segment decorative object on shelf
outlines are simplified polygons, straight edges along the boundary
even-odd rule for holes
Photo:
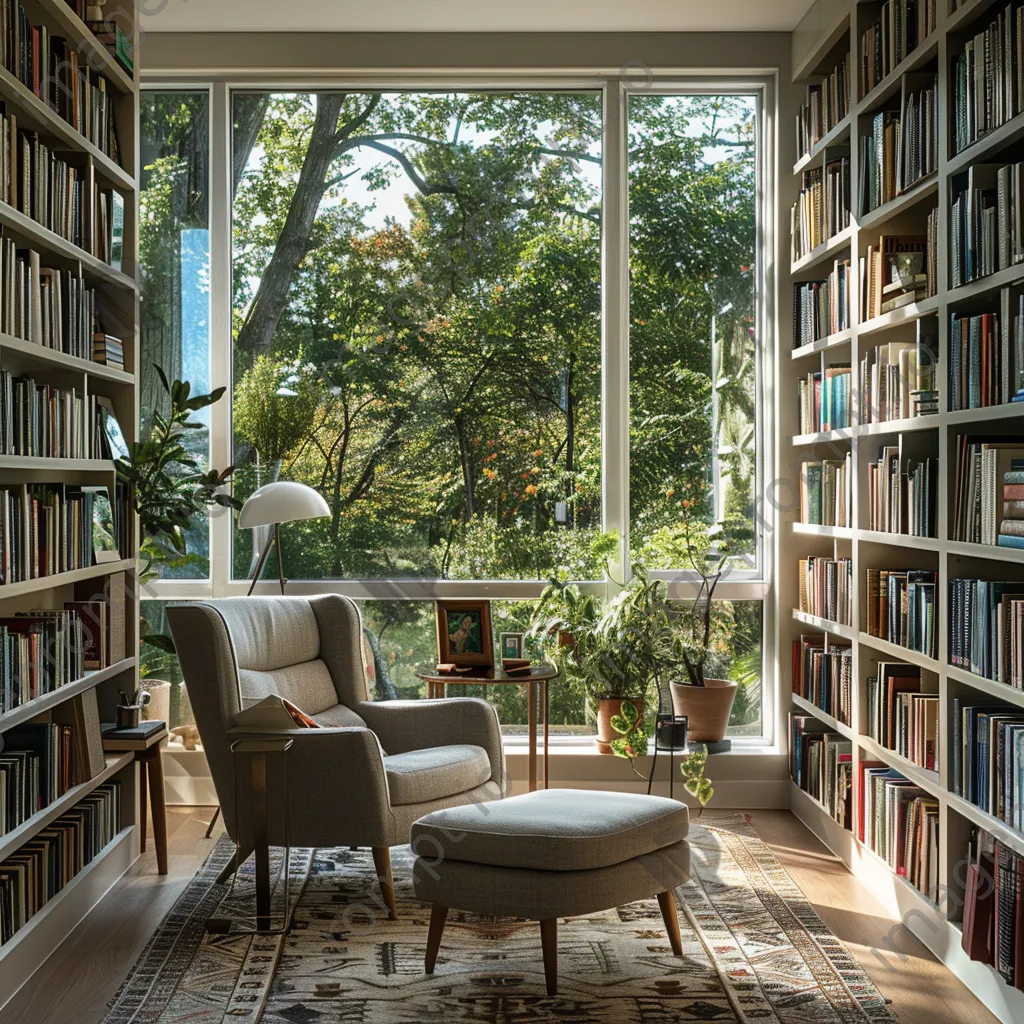
[[[466,667],[489,668],[493,666],[493,643],[491,627],[490,606],[489,601],[437,601],[435,606],[437,630],[438,664],[453,664],[457,669]]]
[[[291,481],[277,481],[265,485],[253,493],[242,507],[238,520],[238,528],[243,529],[272,528],[268,533],[254,570],[248,594],[252,595],[271,550],[276,547],[281,594],[285,592],[286,579],[284,573],[280,528],[281,523],[329,517],[330,510],[324,498],[315,490],[307,485]]]
[[[520,662],[524,660],[524,648],[523,644],[524,636],[523,632],[501,632],[499,636],[499,648],[502,662]]]

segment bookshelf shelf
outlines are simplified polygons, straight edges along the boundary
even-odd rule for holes
[[[902,76],[913,72],[937,57],[939,37],[938,31],[934,31],[891,72],[858,102],[856,110],[858,115],[870,114],[900,91]]]
[[[1005,420],[1014,419],[1024,416],[1024,403],[1009,403],[1005,404],[972,409],[951,411],[944,414],[944,421],[951,426],[967,426],[974,423],[983,423],[995,420]]]
[[[0,201],[0,226],[20,244],[42,251],[69,266],[81,264],[83,275],[90,284],[111,286],[132,293],[137,292],[137,285],[134,279],[108,265],[91,254],[67,241],[30,218],[25,216],[8,204]]]
[[[837,732],[852,741],[856,740],[855,735],[850,727],[844,724],[806,699],[794,692],[792,699],[795,706],[813,715]]]
[[[1024,114],[1019,114],[972,144],[962,152],[950,158],[946,167],[947,175],[952,176],[976,163],[990,161],[993,155],[1024,137]]]
[[[944,669],[948,679],[970,686],[975,689],[1017,705],[1024,707],[1024,692],[1006,684],[980,676],[952,665],[946,665]]]
[[[810,344],[791,350],[791,357],[795,360],[847,345],[852,339],[854,332],[851,327],[846,330],[829,335]]]
[[[822,443],[851,441],[854,431],[852,427],[844,429],[798,435],[792,436],[792,445],[797,446],[812,445]]]
[[[858,218],[859,227],[862,231],[874,228],[888,220],[904,213],[938,193],[938,176],[936,172],[917,182],[895,198]]]
[[[930,794],[941,800],[944,794],[944,788],[941,783],[939,772],[925,769],[894,751],[880,744],[869,736],[861,735],[856,739],[859,746],[869,754],[871,759],[883,761]]]
[[[962,557],[981,558],[1020,564],[1024,564],[1024,549],[950,541],[945,543],[945,549],[949,554]]]
[[[943,796],[950,808],[991,834],[998,840],[1014,850],[1018,854],[1024,856],[1024,835],[1012,828],[1004,822],[966,800],[962,797],[952,792],[948,792]]]
[[[873,422],[860,425],[856,429],[858,436],[865,436],[882,435],[937,428],[940,424],[940,415],[930,415],[903,419]]]
[[[850,246],[853,233],[852,228],[848,227],[809,252],[798,260],[792,263],[791,272],[795,274],[807,271],[831,260],[844,249]]]
[[[852,641],[856,639],[856,634],[852,627],[838,623],[799,610],[793,609],[793,621],[816,628],[829,633]]]
[[[24,456],[0,456],[0,471],[45,471],[57,473],[115,473],[114,463],[109,460],[52,458]]]
[[[0,585],[0,600],[34,594],[91,579],[98,578],[118,572],[129,572],[135,569],[135,559],[123,559],[118,561],[101,564],[43,577]]]
[[[841,6],[839,10],[830,16],[829,27],[814,40],[806,53],[795,61],[791,79],[794,83],[806,80],[823,71],[822,64],[843,38],[849,33],[851,10],[856,7],[856,2],[847,2]]]
[[[966,0],[959,5],[958,9],[949,15],[946,25],[946,31],[950,34],[961,31],[967,28],[978,18],[993,6],[998,0]]]
[[[20,706],[0,715],[0,733],[30,720],[79,694],[123,673],[137,668],[137,659],[131,656],[105,668],[88,672],[83,678],[74,681],[50,693],[42,695]]]
[[[860,643],[888,656],[889,658],[915,665],[938,674],[941,670],[941,664],[935,659],[921,653],[861,631],[858,637]]]
[[[811,150],[795,163],[793,173],[798,174],[810,167],[822,157],[825,149],[841,141],[848,134],[853,120],[850,114],[842,119],[813,146]]]
[[[863,322],[858,326],[857,331],[858,336],[867,335],[882,331],[914,321],[937,312],[939,307],[938,296],[932,296],[925,299],[891,311]]]
[[[857,529],[857,535],[860,540],[868,543],[915,548],[919,550],[940,551],[940,543],[936,538],[921,537],[905,534]]]
[[[87,782],[71,788],[62,796],[35,814],[13,830],[0,837],[0,861],[5,859],[103,783],[107,781],[124,768],[132,764],[135,756],[132,752],[107,756],[105,769]]]
[[[791,524],[793,532],[797,534],[828,537],[836,539],[850,539],[853,535],[853,528],[801,523],[796,522]]]
[[[0,353],[16,353],[20,362],[27,367],[36,368],[42,371],[56,369],[81,373],[97,380],[107,381],[127,386],[134,386],[135,381],[134,374],[99,363],[65,354],[60,352],[11,335],[0,333]]]
[[[105,46],[98,41],[82,19],[77,16],[63,0],[36,0],[37,5],[42,9],[51,24],[56,26],[67,39],[75,44],[76,51],[83,57],[90,68],[101,72],[118,91],[129,95],[134,93],[135,86],[131,76],[109,52]]]
[[[1024,263],[1018,263],[982,277],[956,288],[951,289],[945,297],[950,306],[995,292],[1004,287],[1012,286],[1024,280]]]
[[[97,176],[103,182],[127,193],[135,191],[134,179],[122,168],[48,106],[8,71],[0,65],[0,94],[13,109],[18,119],[19,127],[29,127],[54,138],[64,148],[88,155],[93,161]]]

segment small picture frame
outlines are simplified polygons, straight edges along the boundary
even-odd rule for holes
[[[89,486],[81,488],[88,498],[92,516],[93,563],[97,565],[118,561],[121,557],[117,544],[117,529],[109,489],[103,486]]]
[[[501,632],[499,636],[499,645],[500,657],[503,662],[507,660],[519,661],[527,659],[524,650],[524,632]]]
[[[488,601],[436,601],[436,610],[438,649],[438,662],[463,667],[471,666],[486,669],[493,668],[493,637],[491,629],[490,607]]]

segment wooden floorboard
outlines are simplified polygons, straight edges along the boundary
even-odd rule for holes
[[[152,845],[113,893],[87,917],[36,975],[0,1013],[0,1024],[97,1024],[149,938],[216,841],[203,839],[212,808],[168,807],[169,875],[158,877]],[[903,928],[892,929],[896,919],[884,911],[862,884],[788,811],[752,811],[751,823],[802,889],[830,929],[847,944],[897,1014],[901,1024],[996,1024],[996,1018],[943,966]]]

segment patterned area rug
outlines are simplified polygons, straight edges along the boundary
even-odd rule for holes
[[[559,995],[546,996],[538,924],[450,912],[434,977],[422,974],[429,910],[411,895],[409,850],[393,850],[399,921],[389,922],[379,904],[369,850],[297,850],[290,856],[292,925],[286,936],[206,933],[210,916],[243,918],[253,912],[251,877],[243,875],[233,891],[214,882],[233,847],[224,837],[160,927],[112,1004],[104,1024],[215,1024],[239,1020],[254,1024],[540,1024],[673,1024],[696,1021],[807,1024],[896,1020],[842,942],[832,935],[744,817],[708,818],[690,829],[694,878],[677,891],[684,948],[683,958],[673,957],[655,899],[559,922]],[[277,886],[277,909],[284,909],[283,886]]]

